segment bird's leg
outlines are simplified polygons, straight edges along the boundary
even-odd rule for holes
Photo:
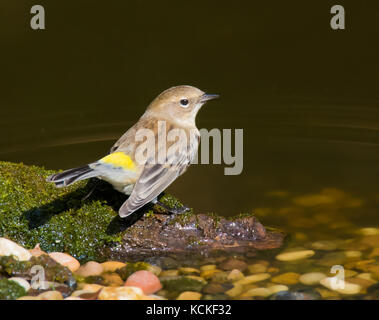
[[[155,198],[152,202],[152,203],[157,205],[161,207],[166,210],[169,214],[174,214],[174,215],[178,214],[182,214],[190,210],[190,208],[183,206],[179,208],[171,208],[161,202],[156,199]]]
[[[97,180],[91,179],[89,183],[92,183],[92,187],[87,195],[80,200],[84,201],[87,200],[92,194],[98,186],[99,185],[99,181],[100,180],[96,179]]]

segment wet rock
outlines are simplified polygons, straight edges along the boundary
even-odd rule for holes
[[[241,279],[234,283],[242,284],[240,285],[245,285],[249,284],[266,280],[270,278],[271,276],[270,274],[266,273],[259,273],[261,274],[256,274],[247,276]]]
[[[242,294],[243,290],[243,286],[240,284],[234,284],[232,288],[226,291],[225,294],[229,296],[230,297],[236,297]]]
[[[145,262],[137,262],[135,263],[129,263],[121,269],[117,269],[116,271],[124,281],[126,281],[130,275],[137,271],[144,270],[149,271],[157,275],[162,271],[159,267],[153,266]]]
[[[81,266],[80,267],[75,273],[76,274],[83,277],[96,276],[102,274],[103,270],[104,270],[102,265],[99,263],[94,261],[90,261],[85,264]]]
[[[254,216],[239,217],[231,220],[204,214],[186,214],[173,217],[156,213],[152,216],[144,217],[133,224],[123,236],[121,244],[105,249],[104,255],[115,260],[142,260],[152,255],[166,255],[171,254],[195,257],[207,256],[221,252],[230,253],[254,253],[258,250],[273,249],[281,246],[284,236],[281,232],[266,231]],[[238,265],[230,265],[227,270],[238,269],[242,271],[246,269],[245,263]],[[177,267],[178,263],[163,268],[172,269]]]
[[[31,256],[39,257],[41,255],[46,254],[47,256],[47,253],[45,251],[41,250],[40,245],[41,244],[38,244],[32,249],[28,251],[33,255]]]
[[[184,291],[186,292],[182,292],[177,298],[177,300],[200,300],[202,295],[202,294],[198,292],[188,291]]]
[[[360,285],[351,283],[345,281],[344,286],[344,288],[341,287],[343,286],[335,285],[335,279],[331,277],[323,278],[320,282],[320,284],[331,290],[335,291],[342,294],[351,295],[359,294],[362,288]]]
[[[289,290],[288,286],[284,285],[279,285],[273,284],[275,285],[271,285],[266,288],[270,291],[270,294],[279,293],[277,292],[287,291]]]
[[[344,281],[351,283],[359,285],[362,289],[365,289],[369,287],[374,284],[375,284],[375,281],[359,278],[348,278]]]
[[[299,278],[299,282],[306,285],[318,285],[320,281],[326,277],[327,276],[323,273],[319,272],[310,272],[312,273],[307,273],[300,276]]]
[[[63,295],[58,291],[46,291],[46,292],[40,294],[38,297],[41,300],[63,300]]]
[[[80,264],[78,260],[68,254],[60,252],[53,252],[49,253],[49,255],[50,257],[60,264],[68,268],[71,272],[75,272],[76,271],[80,268]]]
[[[137,287],[141,288],[146,295],[154,293],[160,290],[162,287],[161,283],[159,279],[156,275],[151,272],[145,270],[141,270],[136,272],[129,276],[124,286],[128,286]]]
[[[172,276],[177,276],[179,275],[179,271],[175,269],[171,269],[173,270],[163,270],[160,274],[159,276],[163,277]]]
[[[223,262],[219,264],[219,267],[223,270],[229,271],[230,270],[237,269],[241,271],[242,272],[246,270],[247,269],[247,265],[246,262],[236,259],[230,258],[223,261]]]
[[[106,273],[102,275],[102,276],[104,280],[104,285],[109,286],[113,286],[118,287],[123,285],[124,283],[124,282],[121,278],[117,273]]]
[[[207,271],[216,269],[217,266],[213,264],[209,265],[204,265],[200,267],[200,270],[203,271]]]
[[[223,271],[216,269],[212,269],[214,270],[210,270],[202,271],[200,275],[201,277],[207,280],[212,278],[215,274],[222,272]]]
[[[178,271],[180,275],[198,275],[200,274],[200,270],[196,269],[197,268],[182,267],[181,269],[180,267]]]
[[[27,261],[32,257],[31,253],[27,250],[20,246],[16,243],[8,239],[4,238],[0,238],[0,256],[14,256],[17,260],[22,261]]]
[[[100,300],[143,300],[148,299],[148,297],[144,295],[142,289],[135,287],[104,287],[100,292],[98,296],[99,301]]]
[[[276,259],[280,261],[292,261],[305,259],[310,257],[314,255],[316,253],[312,250],[302,250],[298,251],[294,251],[282,253],[276,256]]]
[[[228,273],[226,272],[219,272],[215,273],[211,278],[212,283],[213,282],[220,283],[224,283],[228,281],[227,279]]]
[[[265,273],[267,271],[268,267],[268,263],[256,263],[248,266],[248,271],[251,273]]]
[[[277,283],[287,285],[292,285],[298,283],[299,281],[300,274],[292,272],[288,272],[276,276],[271,279],[271,281]]]
[[[254,288],[245,292],[240,296],[243,297],[266,297],[270,295],[271,295],[271,291],[269,289],[265,288]]]
[[[234,287],[233,284],[227,283],[222,284],[220,283],[209,283],[203,288],[202,292],[203,292],[207,294],[212,294],[223,293],[233,288]]]
[[[379,235],[379,228],[368,227],[366,228],[362,228],[358,230],[358,233],[364,236],[366,236]]]
[[[103,268],[103,272],[115,272],[117,270],[122,268],[126,266],[126,264],[122,262],[114,261],[106,261],[108,262],[101,263],[101,264]]]
[[[282,291],[274,294],[269,298],[272,300],[318,300],[322,297],[321,296],[317,291],[311,290],[306,290],[302,291]]]
[[[244,278],[244,274],[239,270],[238,269],[234,269],[228,274],[227,279],[227,280],[232,282],[240,280]]]
[[[345,251],[344,253],[346,257],[350,260],[356,259],[360,259],[362,255],[362,252],[361,251],[353,250],[348,250],[350,251]]]

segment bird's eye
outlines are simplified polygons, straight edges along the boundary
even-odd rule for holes
[[[188,99],[182,99],[181,98],[180,103],[182,107],[187,107],[189,102]]]

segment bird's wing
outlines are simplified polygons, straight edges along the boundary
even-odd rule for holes
[[[130,196],[121,207],[118,214],[122,217],[126,217],[146,204],[152,201],[172,183],[177,177],[183,173],[190,164],[190,159],[183,155],[179,161],[172,165],[162,164],[146,164]]]

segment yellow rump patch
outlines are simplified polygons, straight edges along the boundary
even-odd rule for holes
[[[135,170],[135,165],[131,158],[129,156],[122,152],[115,152],[105,157],[100,160],[101,162],[113,165],[117,167],[121,167],[128,170]]]

